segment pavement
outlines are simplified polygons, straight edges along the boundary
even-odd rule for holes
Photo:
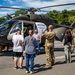
[[[34,74],[32,74],[35,75],[35,74],[38,75],[75,75],[75,53],[72,54],[72,63],[67,64],[66,62],[65,64],[65,59],[63,46],[63,42],[55,41],[55,47],[54,51],[55,57],[55,64],[52,68],[52,69],[47,68],[45,67],[46,59],[45,53],[43,49],[41,49],[41,54],[40,55],[36,55],[35,62]],[[14,67],[14,65],[12,55],[12,51],[8,52],[4,52],[3,54],[0,54],[0,75],[26,75],[25,72],[25,59],[23,65],[23,69],[19,69],[15,70]],[[29,73],[28,75],[30,75]]]

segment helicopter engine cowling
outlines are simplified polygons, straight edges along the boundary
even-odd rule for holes
[[[63,40],[65,33],[65,32],[67,28],[63,27],[60,27],[58,28],[53,29],[54,33],[55,31],[56,37],[55,39],[61,41]]]

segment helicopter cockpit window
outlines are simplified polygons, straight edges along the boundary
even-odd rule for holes
[[[3,34],[9,32],[9,31],[14,23],[18,21],[11,20],[13,21],[9,20],[7,21],[6,21],[1,24],[0,25],[0,34]]]
[[[15,25],[14,26],[11,31],[10,34],[13,33],[17,32],[18,29],[22,30],[22,22],[20,22]]]

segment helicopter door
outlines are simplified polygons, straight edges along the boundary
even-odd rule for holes
[[[10,31],[7,38],[8,40],[12,40],[13,35],[15,35],[19,28],[21,30],[22,36],[23,34],[23,22],[19,22],[15,24]]]
[[[25,22],[24,21],[23,26],[24,37],[28,36],[28,32],[30,29],[34,30],[34,26],[35,25],[31,24]]]
[[[41,37],[43,29],[46,29],[47,28],[45,24],[43,23],[39,23],[41,22],[37,23],[39,22],[35,23],[38,31],[38,33],[40,36]]]

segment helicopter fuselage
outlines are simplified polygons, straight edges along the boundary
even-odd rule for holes
[[[18,30],[19,29],[20,29],[22,34],[24,37],[27,36],[27,30],[30,28],[34,30],[37,29],[41,37],[42,31],[45,27],[46,29],[48,25],[53,25],[54,27],[54,31],[56,34],[56,39],[62,41],[62,40],[64,36],[65,30],[66,32],[66,27],[62,26],[56,26],[56,25],[53,19],[48,17],[44,15],[29,14],[29,15],[22,16],[16,17],[12,19],[1,24],[0,25],[0,44],[7,45],[12,45],[12,40],[11,42],[13,35],[15,35]],[[45,41],[44,39],[43,41]],[[44,45],[44,42],[43,43]]]
[[[12,45],[12,41],[11,42],[13,35],[16,35],[17,30],[18,31],[19,28],[21,30],[21,34],[23,35],[23,37],[27,36],[27,30],[31,29],[34,30],[37,29],[38,30],[39,35],[41,36],[42,32],[43,29],[47,28],[45,24],[40,22],[24,21],[24,20],[12,20],[11,22],[14,21],[11,25],[9,25],[9,21],[4,23],[3,25],[1,25],[2,26],[1,29],[0,28],[1,32],[0,32],[0,44],[2,44],[2,45]],[[5,27],[3,27],[3,26],[8,25],[8,26],[11,26],[11,28],[5,28]],[[3,28],[2,27],[3,27]],[[2,33],[3,32],[3,33]]]

